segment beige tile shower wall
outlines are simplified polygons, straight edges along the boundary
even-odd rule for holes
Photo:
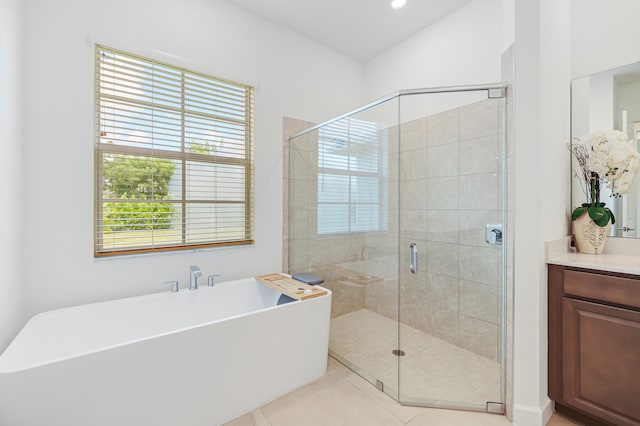
[[[332,316],[338,316],[363,308],[365,304],[366,294],[374,295],[378,311],[390,317],[397,317],[397,233],[392,225],[387,233],[365,234],[355,234],[333,237],[323,237],[317,235],[318,132],[314,131],[290,141],[290,136],[312,126],[310,123],[285,117],[284,164],[285,187],[284,200],[284,237],[283,270],[289,272],[311,272],[325,279],[324,286],[332,290]],[[397,206],[397,190],[389,195],[389,202]],[[397,223],[397,215],[390,211],[390,223]]]
[[[290,237],[291,233],[289,227],[290,222],[294,213],[289,211],[289,190],[290,186],[289,171],[290,162],[289,157],[289,139],[294,135],[314,125],[313,123],[288,117],[283,117],[283,257],[282,271],[289,271],[289,261],[291,244]],[[302,256],[304,254],[299,250],[293,250],[292,255]]]
[[[395,153],[390,153],[390,163],[400,158],[400,320],[404,323],[493,360],[498,360],[500,336],[500,249],[485,242],[484,232],[486,224],[500,222],[499,213],[501,196],[498,177],[500,152],[499,127],[499,101],[491,99],[402,124],[398,156],[394,158]],[[391,295],[390,284],[385,290],[369,288],[365,295],[365,307],[387,316],[392,316],[381,308]],[[417,274],[412,274],[402,264],[409,257],[408,248],[411,243],[417,243],[421,267]],[[390,182],[390,194],[394,189],[394,183]]]
[[[290,150],[285,136],[285,239],[284,270],[291,272],[309,271],[325,278],[325,285],[334,292],[332,315],[337,316],[365,307],[392,319],[397,319],[399,295],[401,321],[409,325],[494,360],[498,360],[500,332],[499,249],[484,242],[484,228],[486,223],[499,223],[500,196],[498,171],[500,154],[498,100],[488,100],[403,124],[400,128],[402,142],[398,145],[397,128],[388,128],[389,152],[389,231],[384,234],[369,234],[319,239],[317,232],[317,133],[313,132],[296,140]],[[411,242],[417,243],[422,266],[417,274],[410,274],[403,263],[408,257],[408,247]],[[307,127],[311,124],[293,120],[284,129]],[[399,234],[394,230],[399,218],[402,225]],[[400,240],[399,266],[396,250]],[[398,270],[400,274],[400,288],[398,293]]]
[[[387,141],[388,157],[388,171],[386,183],[387,187],[387,212],[388,216],[387,231],[383,234],[369,235],[362,240],[365,247],[362,259],[367,265],[363,271],[381,279],[370,283],[365,290],[365,296],[364,307],[395,321],[398,319],[398,231],[398,210],[400,201],[399,186],[398,163],[399,154],[398,147],[398,126],[391,126],[380,131],[379,138]]]

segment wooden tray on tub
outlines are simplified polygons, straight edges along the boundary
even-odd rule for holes
[[[305,300],[321,296],[327,294],[327,290],[313,286],[312,286],[281,274],[275,273],[255,277],[257,280],[273,289],[282,293],[294,299]]]

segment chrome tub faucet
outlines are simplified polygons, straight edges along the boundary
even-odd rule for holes
[[[197,290],[198,288],[198,284],[197,282],[198,278],[202,276],[201,269],[197,266],[193,265],[191,266],[190,267],[190,284],[189,289],[192,290]]]
[[[221,276],[221,274],[214,274],[208,276],[208,287],[213,287],[215,284],[214,279]]]
[[[179,283],[176,279],[176,281],[168,281],[163,284],[167,285],[171,285],[171,290],[169,290],[173,293],[175,293],[179,292]]]

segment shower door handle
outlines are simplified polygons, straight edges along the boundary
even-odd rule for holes
[[[417,247],[416,243],[411,243],[410,246],[409,260],[409,264],[410,272],[414,274],[417,272],[418,268],[418,254]]]

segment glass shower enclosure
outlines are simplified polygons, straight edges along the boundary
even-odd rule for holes
[[[505,87],[501,85],[402,91],[300,133],[289,140],[287,236],[288,273],[309,272],[326,279],[324,285],[333,291],[329,354],[400,403],[502,413],[505,399],[505,249],[502,241],[505,231],[506,158]]]

